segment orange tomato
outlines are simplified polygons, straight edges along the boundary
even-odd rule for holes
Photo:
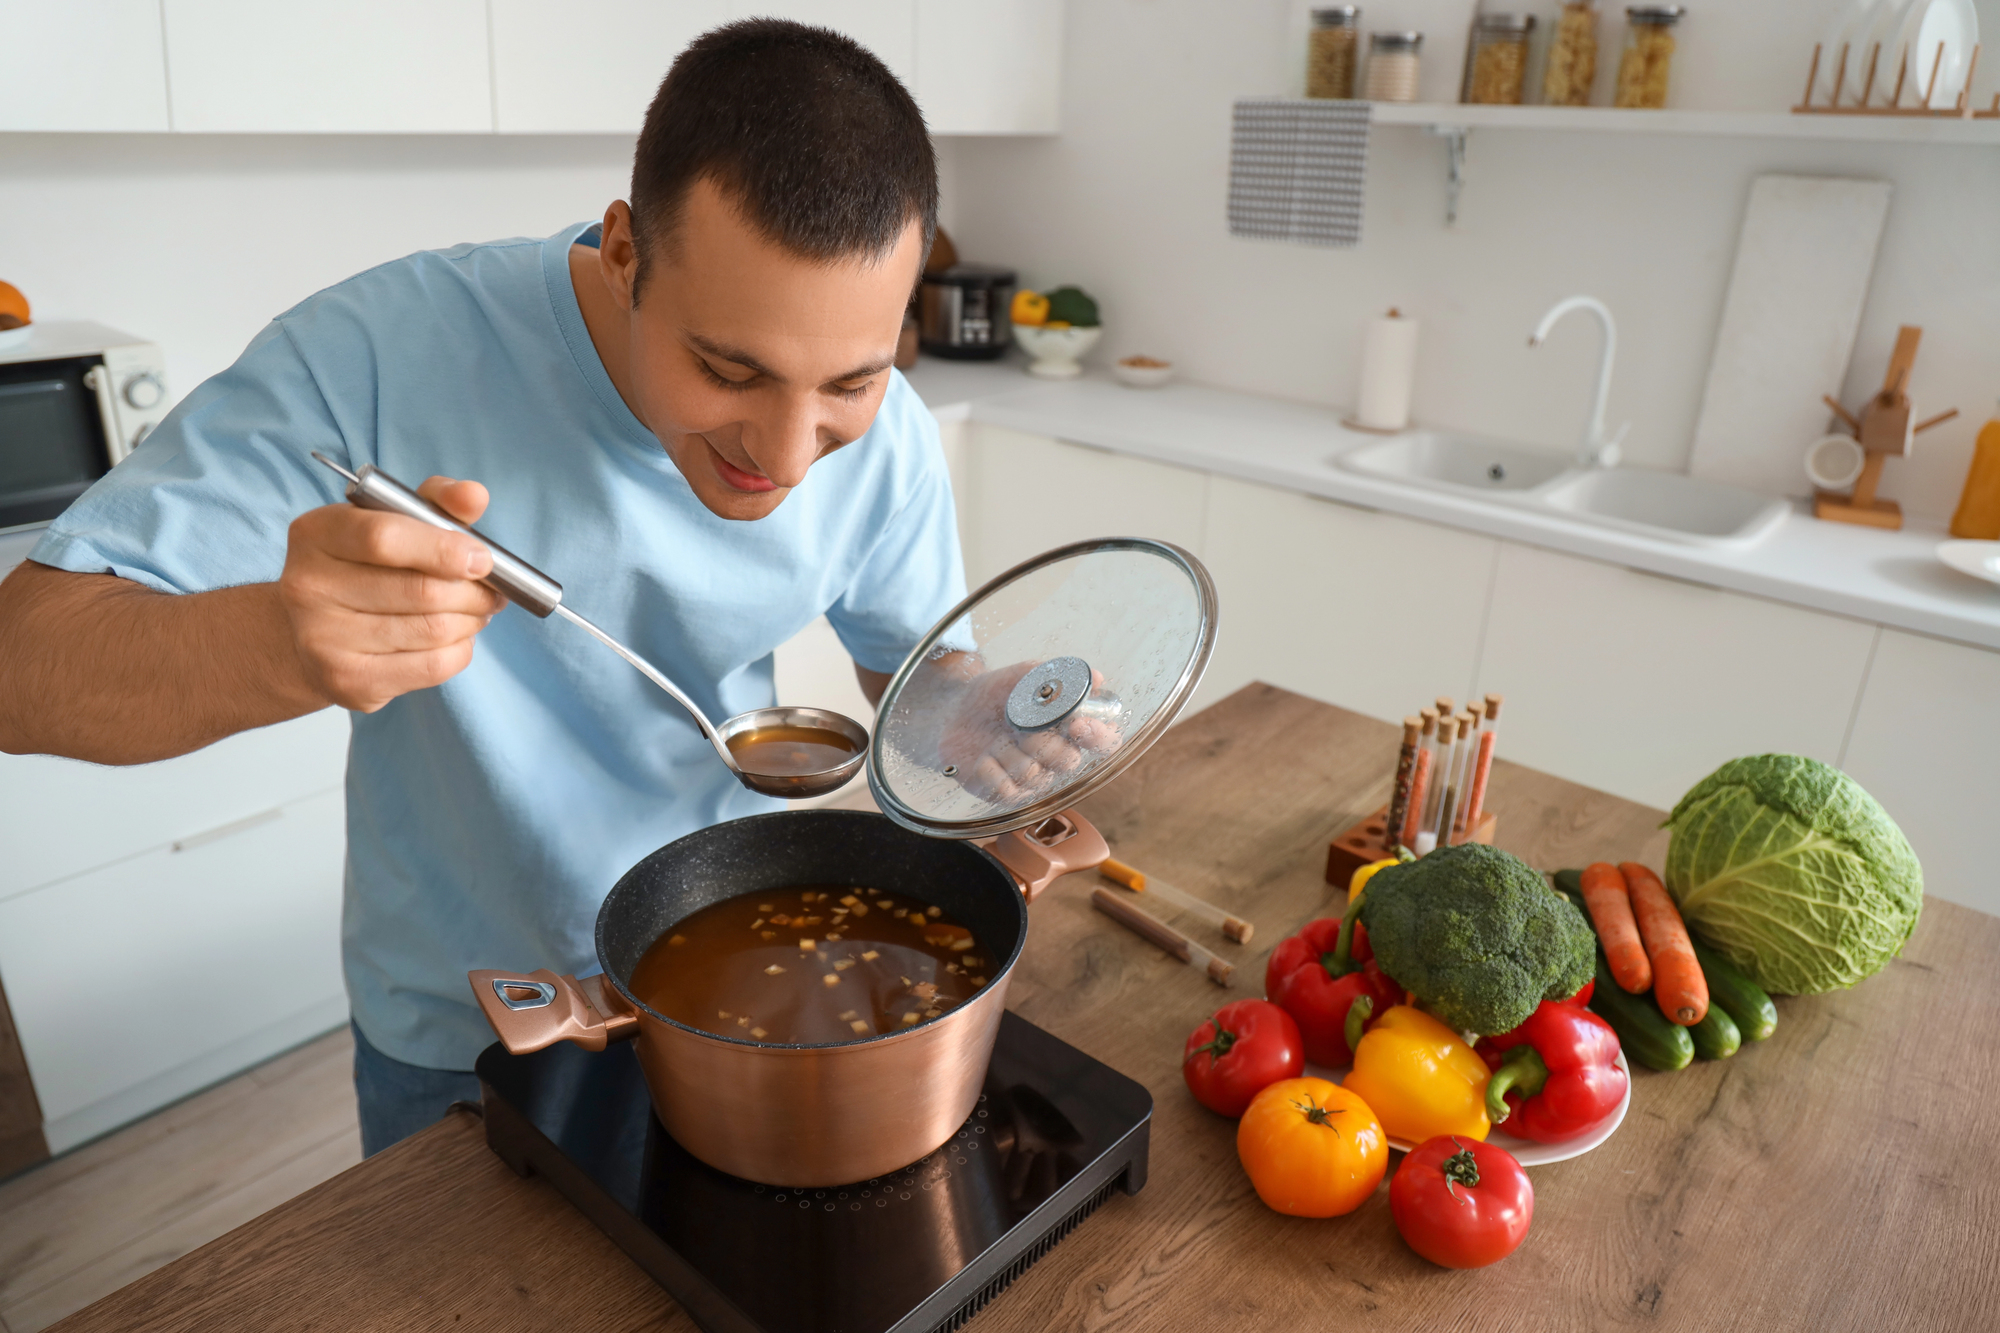
[[[1275,1211],[1293,1216],[1332,1217],[1352,1212],[1372,1195],[1384,1177],[1388,1158],[1387,1138],[1375,1114],[1361,1097],[1325,1080],[1307,1077],[1279,1081],[1261,1090],[1239,1121],[1237,1148],[1240,1159],[1260,1198]]]

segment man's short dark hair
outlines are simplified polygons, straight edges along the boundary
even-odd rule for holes
[[[888,252],[913,218],[920,221],[926,253],[935,231],[938,190],[935,154],[920,111],[909,92],[874,54],[836,31],[762,17],[731,23],[701,35],[677,57],[651,103],[637,144],[630,198],[640,283],[653,250],[671,244],[689,189],[708,177],[764,236],[800,256],[823,261]]]

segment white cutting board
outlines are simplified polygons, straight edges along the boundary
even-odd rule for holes
[[[1839,396],[1852,351],[1891,195],[1889,182],[1845,178],[1765,175],[1752,185],[1687,468],[1691,475],[1774,495],[1805,495],[1812,489],[1802,470],[1805,450],[1826,432],[1830,415],[1820,395]]]

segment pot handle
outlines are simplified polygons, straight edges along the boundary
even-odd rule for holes
[[[1080,814],[1070,809],[1030,827],[1005,834],[995,839],[988,849],[1012,872],[1029,903],[1061,875],[1099,866],[1111,856],[1105,838]]]
[[[588,1050],[602,1051],[610,1041],[635,1036],[640,1020],[615,988],[607,985],[601,973],[582,980],[543,969],[527,974],[497,970],[477,970],[467,973],[472,990],[486,1018],[511,1054],[525,1055],[567,1039]]]

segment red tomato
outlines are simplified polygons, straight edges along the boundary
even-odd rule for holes
[[[1493,1264],[1516,1250],[1530,1228],[1534,1193],[1524,1170],[1510,1154],[1493,1144],[1443,1134],[1426,1141],[1405,1157],[1391,1181],[1389,1195],[1393,1219],[1406,1242],[1420,1255],[1446,1268],[1475,1268]]]
[[[1227,1117],[1240,1117],[1260,1090],[1276,1082],[1301,1076],[1304,1060],[1302,1039],[1297,1024],[1285,1010],[1265,1000],[1245,999],[1226,1005],[1189,1035],[1184,1051],[1182,1074],[1200,1104]]]

